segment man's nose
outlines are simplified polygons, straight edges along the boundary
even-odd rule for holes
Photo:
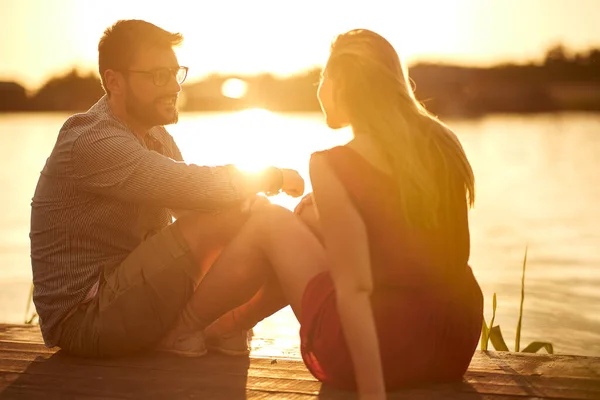
[[[181,90],[181,84],[178,83],[177,79],[175,74],[171,74],[169,81],[167,85],[167,88],[171,91],[179,93]]]
[[[169,75],[169,79],[165,87],[169,92],[173,92],[178,93],[181,91],[181,86],[178,82],[177,79],[177,75],[176,73],[172,73]]]

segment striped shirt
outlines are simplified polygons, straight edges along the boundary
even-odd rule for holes
[[[59,323],[93,291],[104,268],[118,265],[149,235],[173,222],[172,210],[216,210],[239,201],[245,197],[243,190],[232,183],[228,166],[210,167],[184,163],[179,149],[170,134],[162,127],[153,127],[142,141],[128,127],[113,115],[105,96],[86,112],[72,116],[62,126],[55,145],[41,173],[32,202],[30,238],[35,304],[46,346],[57,345],[60,334]]]

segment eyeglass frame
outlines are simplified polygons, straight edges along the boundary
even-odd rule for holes
[[[157,73],[167,70],[170,72],[169,78],[174,76],[176,80],[179,85],[183,84],[187,78],[189,68],[184,66],[180,66],[176,68],[163,67],[157,68],[150,70],[145,71],[141,70],[121,70],[122,72],[135,73],[140,73],[150,75],[155,86],[160,87],[167,85],[170,80],[168,79],[162,84],[157,84]],[[181,82],[177,81],[177,77],[178,73],[183,70],[185,73]]]

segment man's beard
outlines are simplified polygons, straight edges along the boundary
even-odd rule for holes
[[[178,111],[176,107],[171,117],[162,115],[157,109],[157,99],[151,102],[145,103],[141,101],[130,91],[125,100],[125,105],[127,113],[139,123],[144,126],[152,127],[178,123]]]

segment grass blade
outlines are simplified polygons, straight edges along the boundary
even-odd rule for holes
[[[485,321],[485,318],[483,318],[482,323],[481,341],[480,344],[481,350],[485,351],[488,350],[489,332],[489,330]]]
[[[528,346],[524,348],[522,352],[527,353],[535,353],[542,349],[542,348],[546,350],[548,354],[554,354],[554,351],[552,343],[546,342],[533,342],[528,345]]]
[[[495,349],[495,350],[500,351],[510,351],[509,350],[502,335],[501,330],[499,326],[493,326],[490,331],[490,339]]]
[[[31,322],[35,316],[35,312],[33,316],[30,316],[31,307],[33,300],[33,295],[34,287],[33,282],[31,285],[25,312],[25,324],[31,324]]]
[[[525,274],[526,268],[527,258],[528,246],[526,246],[525,252],[522,269],[521,292],[520,308],[518,321],[516,330],[515,347],[515,351],[518,352],[520,351],[520,342],[522,322],[523,313],[524,297]]]
[[[485,346],[485,350],[489,349],[488,348],[489,339],[491,334],[491,330],[494,325],[493,325],[495,320],[497,303],[496,294],[495,292],[493,295],[493,311],[492,318],[490,322],[489,329],[487,329],[486,341]]]
[[[37,315],[37,313],[33,313],[33,314],[30,318],[25,321],[26,326],[27,325],[29,325],[33,324],[35,319],[36,319]]]

